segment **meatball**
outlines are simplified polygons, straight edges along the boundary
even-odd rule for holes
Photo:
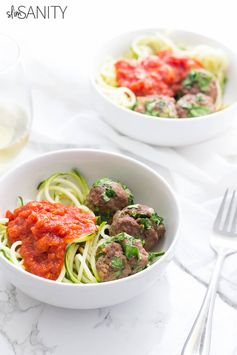
[[[97,253],[97,258],[96,265],[97,271],[99,276],[102,281],[109,281],[129,276],[142,270],[148,265],[149,259],[149,255],[143,247],[141,240],[135,238],[125,233],[121,233],[116,236],[110,238],[106,240],[105,244],[100,247]]]
[[[86,199],[86,204],[96,215],[101,217],[101,219],[106,221],[111,222],[113,216],[115,212],[119,210],[132,203],[133,203],[133,195],[126,185],[120,182],[116,182],[111,180],[107,178],[103,178],[96,181],[93,185]]]
[[[190,94],[194,95],[200,92],[206,95],[211,97],[212,101],[215,102],[217,97],[217,83],[212,74],[206,70],[202,69],[193,69],[193,70],[189,72],[185,79],[182,82],[180,90],[183,95]]]
[[[131,268],[126,257],[123,253],[122,246],[118,243],[112,242],[107,245],[102,250],[99,255],[102,254],[98,258],[96,264],[97,271],[99,276],[102,281],[109,281],[125,277],[131,274]]]
[[[164,236],[165,232],[165,227],[163,223],[163,218],[159,217],[153,208],[143,205],[138,204],[125,207],[122,211],[117,211],[113,218],[112,223],[110,227],[110,236],[115,235],[121,232],[125,232],[128,234],[140,239],[144,240],[144,246],[145,250],[150,251],[155,245],[158,241],[160,237]]]
[[[185,95],[178,100],[176,106],[178,114],[179,117],[182,118],[197,117],[209,114],[215,111],[215,107],[210,97],[201,93],[199,93],[195,95],[189,94]]]
[[[152,96],[138,97],[137,96],[137,101],[134,110],[141,113],[153,116],[160,117],[169,118],[173,118],[177,117],[177,115],[174,98],[162,95],[150,95]]]

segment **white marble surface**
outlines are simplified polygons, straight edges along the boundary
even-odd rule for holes
[[[176,264],[172,263],[167,270],[166,274],[147,292],[129,302],[108,308],[86,311],[61,309],[38,303],[24,295],[6,282],[4,275],[0,275],[0,346],[1,354],[8,355],[28,355],[32,354],[39,355],[76,355],[80,354],[91,355],[118,355],[122,354],[127,355],[131,354],[144,355],[179,355],[182,345],[198,309],[205,290],[203,286],[179,268]],[[216,303],[213,332],[212,355],[237,355],[236,335],[237,311],[224,303],[218,296]]]
[[[139,27],[160,27],[181,28],[200,32],[216,38],[237,50],[236,35],[232,28],[236,20],[235,2],[231,0],[223,2],[200,0],[195,8],[190,0],[168,1],[146,0],[146,5],[142,6],[133,0],[122,0],[115,6],[111,0],[89,1],[79,3],[78,0],[71,0],[69,6],[69,15],[64,22],[42,22],[38,21],[22,22],[6,20],[5,13],[9,6],[9,0],[2,0],[0,17],[1,23],[1,31],[11,35],[19,41],[23,51],[26,71],[32,83],[34,106],[34,122],[33,129],[42,133],[57,133],[56,128],[81,110],[91,105],[88,87],[88,63],[94,47],[117,33]],[[196,263],[197,268],[203,267],[197,280],[196,269],[194,278],[174,263],[169,266],[166,273],[152,288],[142,295],[126,303],[109,308],[87,311],[78,311],[59,309],[36,302],[9,285],[0,270],[0,355],[47,355],[51,354],[62,355],[179,355],[184,341],[199,308],[205,291],[205,286],[199,280],[207,281],[212,265],[207,263],[203,252]],[[236,325],[237,321],[237,299],[235,290],[232,296],[231,306],[217,296],[213,327],[212,355],[237,355]],[[225,156],[220,159],[206,154],[200,156],[199,150],[194,147],[187,150],[180,149],[178,153],[191,160],[204,171],[211,174],[214,166],[214,174],[218,175],[221,170],[223,181],[227,178],[221,165],[225,159],[237,163],[237,158],[225,152]],[[212,191],[194,189],[190,181],[181,192],[186,197],[190,197],[199,204],[205,204],[207,199],[215,197]],[[41,153],[61,146],[31,143],[17,158],[18,162]],[[80,145],[91,146],[92,142],[88,136],[80,136]],[[107,142],[103,140],[97,145],[107,149]],[[223,151],[227,144],[221,143],[218,150]],[[217,148],[210,145],[208,153],[213,152]],[[46,1],[37,0],[38,5]],[[116,16],[113,15],[116,6]],[[176,182],[183,178],[176,178]]]

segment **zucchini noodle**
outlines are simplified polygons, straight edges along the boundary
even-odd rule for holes
[[[6,218],[1,218],[0,231],[0,253],[2,253],[6,259],[7,259],[12,263],[19,267],[24,269],[22,257],[21,257],[19,249],[22,243],[21,241],[17,241],[13,243],[11,247],[8,246],[7,227],[6,224],[8,223],[8,219]]]
[[[76,243],[74,242],[68,246],[65,255],[66,279],[73,283],[96,283],[100,281],[96,268],[96,262],[95,258],[96,252],[99,246],[104,243],[106,239],[102,235],[102,231],[104,235],[104,227],[107,226],[104,221],[98,228],[96,235],[94,235],[93,239],[88,240],[82,247],[79,239]]]
[[[228,66],[228,60],[225,54],[221,49],[215,48],[205,45],[198,45],[193,48],[189,53],[190,57],[197,59],[202,63],[205,69],[214,74],[220,85],[222,89],[223,90],[227,74]]]
[[[116,61],[109,61],[103,65],[97,76],[97,83],[100,90],[102,94],[103,94],[107,97],[112,101],[120,106],[128,108],[133,108],[136,103],[136,97],[134,93],[130,89],[126,87],[118,87],[115,70],[114,63]]]
[[[134,54],[134,57],[139,59],[146,56],[155,54],[160,51],[163,50],[169,50],[176,51],[177,49],[176,45],[167,37],[159,33],[155,33],[154,35],[144,36],[138,38],[133,41],[131,45],[131,49]]]
[[[106,231],[110,226],[104,222],[98,226],[95,233],[88,235],[81,235],[71,243],[66,246],[64,263],[56,282],[72,284],[89,283],[98,283],[100,280],[96,267],[96,253],[99,246],[104,243],[107,238]],[[76,169],[70,172],[54,174],[39,184],[37,189],[36,200],[39,201],[45,200],[53,203],[60,202],[66,205],[73,205],[94,214],[83,204],[89,191],[88,185],[85,179]],[[19,268],[24,269],[24,261],[21,256],[20,249],[22,243],[19,239],[10,246],[8,243],[7,228],[8,218],[0,218],[0,253],[13,264]],[[23,205],[23,198],[17,198],[21,206]]]
[[[73,205],[82,209],[89,212],[94,213],[84,205],[85,199],[89,191],[88,185],[85,179],[77,170],[73,170],[73,171],[65,173],[60,173],[54,174],[47,179],[41,182],[38,186],[38,193],[36,196],[36,201],[46,200],[52,203],[60,202],[66,205]]]

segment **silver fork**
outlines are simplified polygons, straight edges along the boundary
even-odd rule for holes
[[[223,197],[220,207],[213,225],[213,230],[214,232],[210,240],[210,245],[217,255],[217,258],[214,270],[204,299],[201,307],[187,339],[184,345],[181,355],[210,355],[212,319],[218,282],[221,269],[225,258],[230,255],[237,252],[237,226],[237,214],[236,193],[234,190],[229,203],[228,200],[229,190],[227,189]]]

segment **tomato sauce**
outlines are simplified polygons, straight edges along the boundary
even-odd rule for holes
[[[13,212],[7,211],[6,216],[9,220],[7,229],[9,243],[12,244],[16,241],[21,240],[22,244],[20,249],[20,253],[24,261],[24,265],[26,270],[36,275],[49,279],[56,280],[59,275],[64,263],[64,257],[66,245],[75,239],[92,233],[96,231],[96,221],[94,216],[88,212],[86,212],[79,208],[72,206],[66,206],[60,203],[51,203],[47,201],[32,201],[23,206],[16,209]]]
[[[150,55],[140,60],[130,59],[124,59],[118,60],[115,64],[116,75],[119,87],[124,86],[130,89],[138,96],[144,96],[157,94],[158,95],[174,96],[180,83],[191,69],[202,67],[202,64],[196,60],[191,58],[174,56],[171,51],[167,50],[159,51],[157,55]]]

